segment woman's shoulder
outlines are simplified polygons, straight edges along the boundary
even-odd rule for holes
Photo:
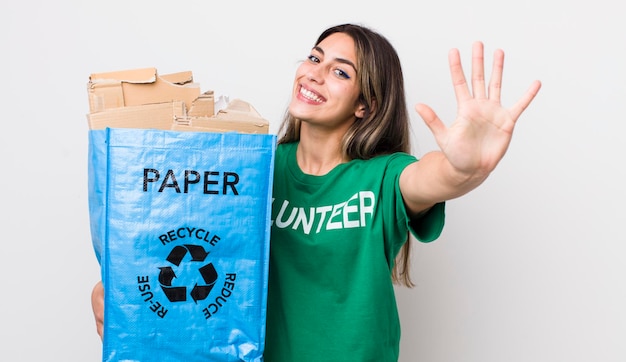
[[[382,164],[386,165],[399,164],[407,165],[418,160],[416,157],[410,154],[402,152],[393,152],[395,153],[384,154],[378,155],[366,160],[360,160],[367,164]]]
[[[358,172],[361,172],[369,174],[398,174],[407,166],[417,160],[416,157],[410,154],[398,152],[400,153],[395,153],[378,155],[368,159],[355,159],[343,165],[347,169]]]

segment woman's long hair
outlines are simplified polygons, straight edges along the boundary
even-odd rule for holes
[[[410,153],[409,130],[409,118],[405,98],[403,73],[397,52],[386,38],[372,30],[362,26],[351,24],[342,24],[327,29],[320,35],[315,44],[317,45],[330,35],[336,33],[348,34],[355,42],[357,62],[357,77],[360,91],[359,102],[366,107],[364,117],[356,120],[347,131],[342,140],[342,153],[350,159],[369,159],[379,155],[401,152]],[[392,276],[394,281],[409,286],[413,286],[410,276],[410,239],[407,234],[407,240],[397,256],[394,264]],[[287,112],[279,131],[279,143],[288,143],[300,140],[300,121]]]

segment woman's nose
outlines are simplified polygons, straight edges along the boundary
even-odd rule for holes
[[[323,82],[323,77],[321,71],[323,67],[319,66],[313,66],[308,69],[307,68],[306,76],[308,80],[314,82],[319,83]]]

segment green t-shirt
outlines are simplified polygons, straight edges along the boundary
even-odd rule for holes
[[[296,160],[297,143],[279,145],[276,154],[273,193],[266,345],[265,362],[375,362],[398,361],[400,326],[391,276],[395,256],[407,239],[409,230],[422,242],[432,241],[440,235],[444,224],[444,203],[436,205],[426,215],[411,223],[407,215],[399,188],[399,176],[407,165],[416,161],[415,157],[403,153],[381,156],[368,160],[355,160],[338,166],[324,176],[305,175],[298,166]]]

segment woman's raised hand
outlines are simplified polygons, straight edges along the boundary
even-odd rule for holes
[[[495,50],[490,82],[486,88],[483,45],[480,41],[473,44],[472,57],[471,90],[464,73],[458,49],[452,49],[449,54],[450,72],[458,106],[456,119],[448,128],[428,105],[417,104],[416,109],[433,134],[439,147],[455,170],[468,177],[484,178],[493,170],[504,155],[510,143],[516,122],[537,94],[541,86],[540,81],[534,81],[524,95],[510,108],[504,108],[500,101],[504,60],[503,50]]]

